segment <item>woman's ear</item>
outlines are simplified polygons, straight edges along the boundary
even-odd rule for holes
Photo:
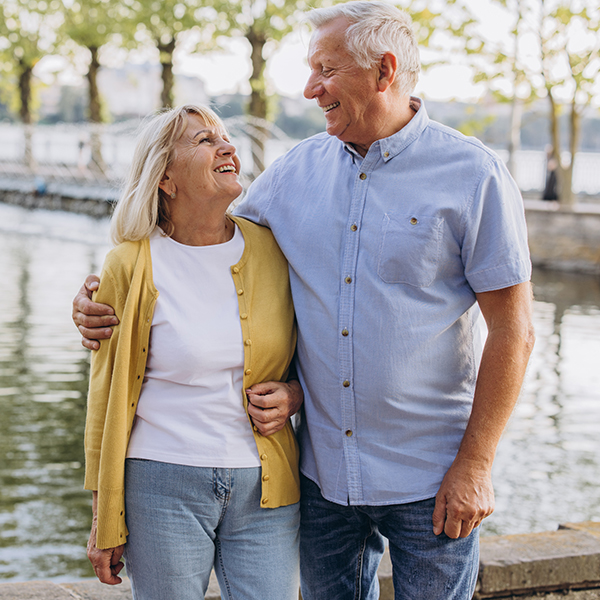
[[[394,82],[397,71],[397,59],[395,55],[389,52],[383,55],[379,67],[379,73],[378,86],[380,92],[385,92],[392,84]]]
[[[159,183],[159,188],[165,192],[169,197],[174,198],[176,194],[176,187],[174,183],[172,178],[171,178],[166,171]]]

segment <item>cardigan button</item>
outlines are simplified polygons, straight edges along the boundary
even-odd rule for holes
[[[264,475],[262,478],[263,481],[269,481],[270,477],[269,475]]]
[[[240,316],[241,320],[242,318],[243,320],[248,318],[248,314],[246,313],[242,313]]]
[[[261,501],[262,504],[264,505],[268,503],[269,501],[269,499],[267,498],[263,498]]]

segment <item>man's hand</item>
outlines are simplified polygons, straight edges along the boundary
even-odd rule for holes
[[[90,561],[99,580],[103,583],[111,585],[121,584],[122,580],[118,575],[125,565],[121,560],[124,549],[124,545],[108,549],[97,549],[96,544],[97,521],[94,516],[91,531],[87,547],[87,554]]]
[[[282,429],[289,418],[299,410],[303,401],[303,391],[298,381],[291,381],[287,383],[281,382],[265,382],[256,384],[246,391],[248,399],[248,412],[255,426],[262,435],[268,436]]]
[[[467,537],[475,527],[479,526],[483,520],[494,511],[494,493],[492,485],[490,470],[475,461],[469,460],[462,460],[457,457],[445,476],[436,497],[436,502],[433,514],[433,530],[436,536],[443,532],[451,538]]]
[[[93,291],[97,290],[99,285],[99,278],[94,275],[89,275],[73,300],[73,306],[72,319],[83,337],[82,341],[82,345],[91,350],[99,350],[100,344],[97,340],[108,339],[112,334],[111,326],[118,324],[118,318],[114,315],[114,311],[110,306],[96,303],[91,300]]]

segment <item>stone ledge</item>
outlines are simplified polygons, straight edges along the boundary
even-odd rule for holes
[[[561,598],[600,598],[600,523],[563,524],[558,531],[529,534],[481,538],[480,572],[475,599],[480,600],[491,598],[537,597],[558,592]],[[586,594],[570,595],[581,590],[586,590]]]
[[[72,583],[59,583],[44,581],[17,583],[8,583],[0,584],[0,600],[131,600],[132,598],[129,580],[125,576],[121,584],[114,586],[105,585],[96,580],[84,580]],[[210,580],[205,600],[220,600],[221,596],[216,578],[213,573]]]
[[[585,522],[562,524],[557,531],[529,534],[488,537],[481,538],[480,572],[474,600],[499,598],[521,600],[600,600],[600,522]],[[6,583],[0,585],[0,600],[132,600],[129,583],[126,577],[122,585],[107,586],[95,580],[87,580],[71,583],[44,582]],[[380,600],[394,600],[390,555],[386,550],[379,570]],[[217,582],[213,573],[205,600],[219,600],[220,596]]]

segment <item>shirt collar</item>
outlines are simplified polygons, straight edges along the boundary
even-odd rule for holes
[[[429,123],[429,118],[423,100],[417,97],[410,97],[410,106],[415,112],[415,114],[408,124],[399,131],[389,137],[378,140],[369,148],[369,153],[373,151],[379,152],[385,163],[390,160],[401,152],[420,136]],[[351,144],[344,143],[344,149],[351,154],[355,163],[360,164],[363,158],[354,148]]]

